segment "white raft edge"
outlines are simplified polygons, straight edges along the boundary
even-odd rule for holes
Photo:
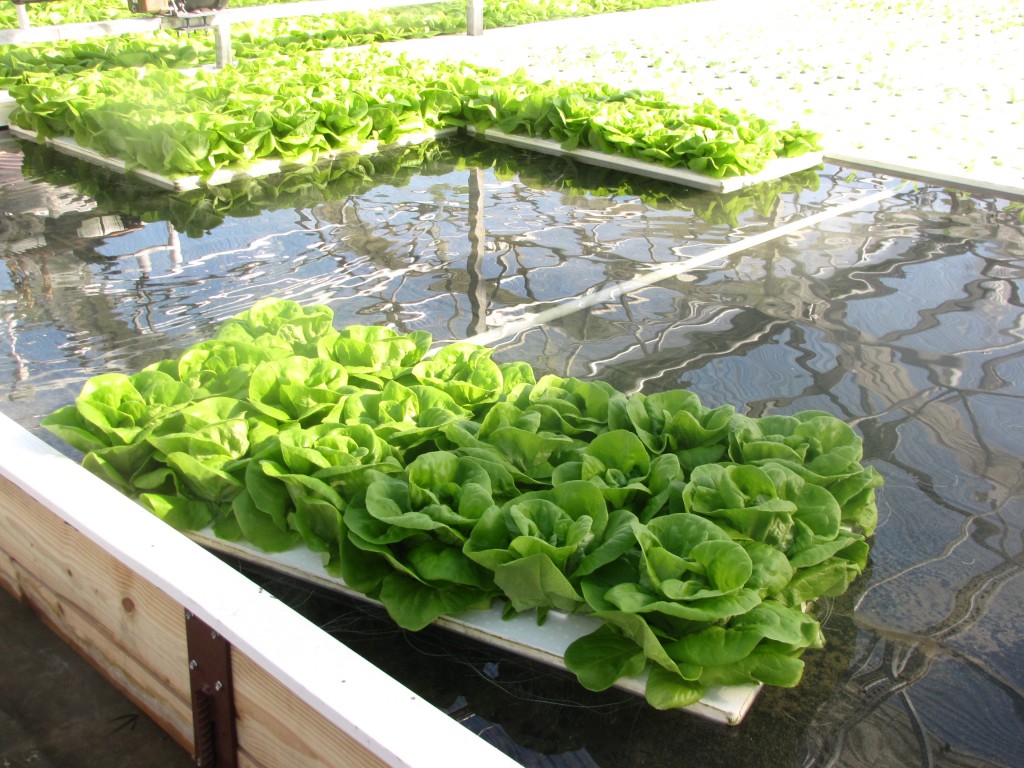
[[[79,144],[72,138],[64,136],[41,139],[36,132],[10,124],[9,130],[14,137],[50,147],[67,156],[82,160],[125,176],[132,175],[167,191],[189,191],[205,187],[220,186],[244,178],[259,178],[296,168],[324,163],[341,156],[353,154],[368,156],[385,152],[393,149],[445,138],[456,133],[457,128],[432,129],[420,132],[407,134],[394,143],[383,145],[375,141],[367,142],[358,148],[320,153],[315,159],[311,156],[289,160],[267,159],[242,168],[222,167],[206,177],[198,175],[170,177],[140,168],[132,168],[123,160],[100,153]]]
[[[816,167],[823,162],[823,152],[815,152],[791,158],[772,159],[760,173],[718,179],[684,169],[667,167],[656,164],[587,149],[565,150],[555,141],[510,134],[493,129],[481,129],[465,126],[466,133],[479,139],[552,156],[571,159],[590,165],[712,192],[727,193],[765,182],[774,181],[794,173]],[[70,137],[54,137],[41,141],[36,133],[10,124],[9,129],[15,137],[50,146],[62,153],[124,175],[131,174],[160,188],[171,191],[184,191],[226,184],[241,178],[259,178],[300,166],[325,162],[337,156],[352,153],[367,156],[394,148],[452,136],[458,132],[457,128],[445,128],[410,134],[389,145],[368,142],[358,149],[337,151],[320,154],[315,160],[298,158],[287,161],[268,159],[243,168],[223,168],[204,178],[198,175],[170,177],[141,169],[129,168],[123,160],[102,154],[80,145]]]
[[[550,611],[543,625],[538,625],[533,612],[526,612],[509,619],[502,617],[503,601],[496,601],[489,610],[470,610],[454,616],[443,616],[435,622],[436,626],[518,655],[567,671],[563,656],[570,643],[598,628],[602,622],[591,616]],[[349,597],[381,605],[346,585],[343,580],[330,576],[323,568],[321,556],[302,546],[282,553],[265,553],[247,542],[221,540],[207,529],[188,534],[192,540],[210,549]],[[763,686],[759,684],[711,687],[699,702],[679,709],[724,725],[739,725],[749,711]],[[646,674],[618,681],[617,688],[642,697],[645,693]]]
[[[588,149],[563,149],[557,141],[506,133],[495,129],[480,129],[467,125],[466,130],[469,135],[485,140],[553,156],[577,160],[586,164],[674,183],[693,188],[722,193],[726,193],[764,182],[777,180],[793,173],[813,168],[823,162],[823,152],[811,152],[797,157],[773,159],[760,173],[718,179],[681,168],[674,168]]]

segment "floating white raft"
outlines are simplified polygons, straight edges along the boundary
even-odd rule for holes
[[[565,150],[555,141],[510,134],[491,129],[479,130],[470,126],[465,129],[468,134],[480,139],[553,156],[571,159],[586,164],[714,192],[727,193],[760,183],[773,180],[820,165],[823,157],[821,151],[792,158],[773,159],[760,173],[719,179],[679,168],[673,168],[587,149]],[[104,155],[80,145],[70,137],[56,137],[40,140],[36,133],[12,125],[9,130],[16,137],[47,145],[66,155],[77,158],[125,175],[130,174],[166,190],[181,191],[225,184],[240,178],[266,176],[305,164],[322,162],[350,152],[364,157],[394,148],[452,136],[457,132],[456,128],[433,130],[407,135],[389,146],[369,141],[359,149],[320,154],[315,160],[298,158],[290,161],[266,160],[244,168],[222,168],[207,177],[197,176],[169,177],[129,166],[124,160]]]
[[[368,156],[381,153],[391,149],[418,144],[453,135],[458,129],[430,130],[406,135],[396,142],[386,145],[375,141],[367,142],[357,149],[336,151],[318,154],[315,160],[312,156],[285,161],[270,159],[242,168],[223,167],[207,177],[196,175],[170,177],[132,166],[120,159],[102,154],[79,144],[71,137],[53,137],[42,139],[35,132],[12,125],[8,128],[15,137],[50,147],[66,155],[126,176],[130,175],[168,191],[186,191],[204,187],[224,185],[238,179],[263,177],[305,165],[324,163],[334,158],[349,154]]]
[[[510,652],[565,670],[564,654],[567,647],[575,640],[596,630],[601,624],[600,620],[590,616],[549,611],[543,625],[539,625],[532,610],[506,620],[502,615],[502,601],[497,601],[490,609],[466,611],[456,616],[441,617],[435,625]],[[366,596],[349,588],[343,581],[326,573],[319,555],[303,547],[280,553],[267,554],[245,542],[232,542],[219,539],[207,530],[191,535],[192,539],[209,549],[327,589],[331,591],[364,600]],[[752,706],[762,686],[750,684],[712,687],[700,701],[683,709],[688,712],[722,724],[738,725]],[[646,675],[619,680],[616,687],[641,696],[645,693]]]
[[[9,116],[12,111],[16,107],[17,103],[10,95],[7,90],[0,90],[0,128],[9,126]]]
[[[790,158],[780,158],[770,161],[762,171],[756,174],[718,179],[681,168],[672,168],[657,164],[588,149],[578,149],[566,150],[556,141],[528,137],[490,129],[481,130],[467,127],[468,133],[482,139],[544,154],[576,160],[586,164],[674,183],[689,187],[723,193],[731,192],[763,182],[775,180],[796,172],[809,169],[821,164],[823,157],[821,151]]]

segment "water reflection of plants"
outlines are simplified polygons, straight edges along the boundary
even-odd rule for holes
[[[632,198],[657,211],[689,211],[711,226],[736,227],[747,213],[769,218],[778,206],[781,197],[819,189],[819,171],[807,170],[727,194],[701,192],[674,184],[629,176],[565,159],[543,158],[472,140],[462,141],[447,140],[391,149],[371,156],[343,155],[316,164],[265,177],[241,177],[231,184],[171,193],[124,181],[122,177],[31,143],[23,143],[24,174],[56,184],[74,184],[85,194],[95,198],[102,210],[130,213],[148,222],[166,220],[176,229],[193,237],[213,229],[227,217],[257,216],[268,209],[309,207],[318,203],[347,199],[382,184],[401,187],[420,174],[431,174],[436,167],[449,163],[455,170],[492,169],[497,180],[517,180],[525,186],[567,193],[570,204],[585,198]]]
[[[654,180],[575,162],[566,158],[540,158],[535,154],[520,152],[482,142],[467,142],[464,156],[459,162],[459,167],[492,168],[497,178],[507,180],[517,179],[528,186],[561,191],[576,197],[617,198],[636,198],[651,209],[690,211],[703,221],[714,226],[736,227],[744,215],[752,212],[764,217],[772,217],[781,197],[819,189],[821,181],[819,170],[806,169],[775,180],[747,187],[729,194],[717,194],[698,191],[678,184]]]
[[[71,159],[29,142],[23,145],[25,174],[55,184],[74,184],[82,193],[94,198],[102,210],[129,213],[147,222],[166,221],[179,231],[195,238],[221,225],[226,217],[255,217],[268,210],[305,207],[358,195],[378,185],[390,184],[400,188],[442,153],[442,146],[434,141],[396,149],[369,156],[341,155],[323,162],[267,177],[241,177],[232,183],[214,187],[171,193],[142,184],[135,184],[116,174],[100,170],[84,161]]]

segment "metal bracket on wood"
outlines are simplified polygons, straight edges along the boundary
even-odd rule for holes
[[[194,731],[195,764],[203,768],[237,768],[237,746],[234,703],[231,672],[231,646],[222,636],[187,609],[185,617]]]

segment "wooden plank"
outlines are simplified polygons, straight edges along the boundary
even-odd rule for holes
[[[192,719],[181,607],[25,494],[6,478],[0,478],[0,575],[6,589],[32,608],[38,617],[82,655],[187,750],[192,750]]]
[[[187,665],[180,648],[167,653],[168,643],[183,643],[185,607],[226,638],[233,648],[264,672],[260,675],[235,677],[235,693],[252,722],[239,725],[239,745],[249,765],[271,767],[284,764],[276,756],[305,748],[276,743],[279,734],[298,732],[299,723],[317,723],[316,740],[327,744],[324,750],[310,750],[296,766],[337,766],[337,749],[345,748],[354,764],[439,768],[454,765],[515,766],[512,760],[312,624],[239,573],[7,418],[0,414],[0,510],[0,547],[15,563],[34,563],[40,585],[53,592],[66,588],[87,623],[94,623],[112,650],[102,659],[130,687],[124,693],[141,702],[143,684],[130,677],[126,655],[149,668],[162,669],[153,656],[166,656],[171,667],[182,664],[182,680],[187,679]],[[149,622],[143,632],[138,616],[148,617],[155,597],[135,598],[151,589],[165,594],[172,607],[160,610],[160,616],[178,613],[180,641],[156,636],[174,633],[170,619]],[[99,643],[79,629],[66,635],[79,649]],[[254,704],[271,693],[279,699],[272,708]],[[158,674],[176,688],[177,672]],[[56,603],[48,612],[58,618],[62,612]],[[134,609],[128,612],[124,597],[131,597]]]
[[[794,158],[780,158],[769,162],[765,169],[756,174],[718,179],[683,169],[673,168],[587,149],[564,150],[557,141],[510,134],[494,129],[479,130],[468,125],[467,132],[482,139],[553,156],[568,158],[587,164],[715,192],[725,193],[734,191],[763,182],[774,180],[799,171],[815,167],[822,162],[822,152],[810,153]]]
[[[232,655],[232,671],[237,717],[238,738],[242,754],[251,764],[274,768],[281,766],[304,768],[308,766],[345,766],[349,768],[376,768],[387,764],[315,711],[296,707],[292,692],[244,653],[235,651]]]

